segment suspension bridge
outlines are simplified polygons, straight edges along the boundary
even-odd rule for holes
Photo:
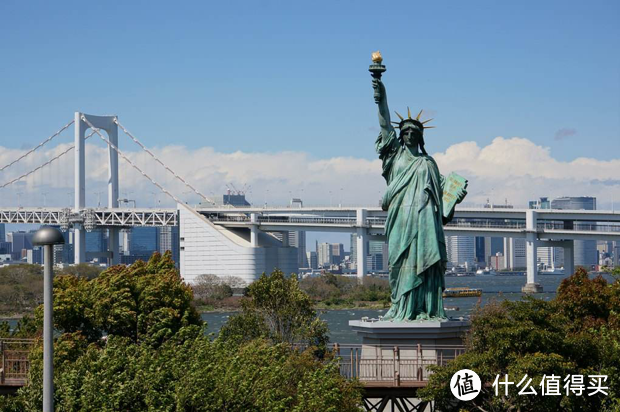
[[[74,151],[74,207],[58,208],[35,205],[24,207],[20,205],[0,208],[0,223],[51,225],[73,231],[74,262],[86,262],[85,233],[97,229],[108,230],[108,249],[105,253],[111,264],[119,264],[119,233],[121,229],[139,226],[180,226],[180,274],[190,282],[203,273],[240,277],[250,283],[259,274],[278,267],[287,272],[298,271],[296,250],[288,245],[288,231],[348,232],[357,234],[357,276],[364,276],[367,272],[366,259],[368,239],[383,239],[386,212],[374,207],[343,208],[339,207],[264,208],[219,206],[171,168],[120,122],[117,116],[97,116],[76,112],[73,119],[33,148],[0,167],[0,191],[39,173],[50,173],[50,168],[70,152]],[[574,240],[620,240],[620,213],[611,211],[541,210],[477,208],[457,208],[453,222],[445,226],[446,235],[484,236],[526,239],[527,285],[531,291],[538,291],[536,247],[549,246],[565,248],[565,273],[573,272]],[[119,158],[174,202],[177,208],[129,208],[120,206],[119,189]],[[95,136],[103,141],[107,150],[107,206],[86,207],[86,173],[87,163],[85,142]],[[119,149],[119,128],[151,161],[165,170],[166,174],[202,200],[199,207],[189,206]],[[72,127],[74,131],[74,143],[51,158],[8,180],[6,171],[20,164]]]

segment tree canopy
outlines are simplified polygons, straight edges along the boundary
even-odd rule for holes
[[[316,315],[307,307],[308,299],[295,288],[295,282],[276,273],[263,277],[251,291],[244,314],[256,320],[260,333],[233,338],[211,340],[205,333],[205,326],[192,306],[192,289],[181,280],[169,255],[156,254],[147,262],[137,262],[130,266],[114,266],[92,280],[70,275],[58,276],[55,282],[55,325],[60,334],[55,342],[54,365],[55,403],[57,411],[109,410],[146,411],[259,411],[338,412],[358,411],[361,399],[359,387],[340,376],[337,363],[328,357],[318,358],[315,350],[297,350],[287,343],[307,334],[308,329],[316,320]],[[30,382],[13,397],[0,397],[0,411],[39,411],[42,406],[42,348],[38,346],[31,352]],[[267,319],[272,319],[278,327],[267,328]],[[234,325],[226,325],[229,331],[236,330]],[[264,299],[276,299],[268,304]]]
[[[324,347],[328,340],[326,323],[319,319],[316,312],[313,308],[313,300],[300,288],[296,277],[286,277],[282,271],[276,270],[269,275],[264,274],[256,281],[249,286],[245,297],[242,301],[242,312],[232,317],[220,332],[220,340],[236,340],[247,341],[260,337],[268,339],[274,343],[302,343],[310,345]]]
[[[576,273],[565,279],[559,288],[555,299],[546,301],[530,298],[515,302],[490,303],[479,309],[472,319],[472,326],[466,341],[467,351],[445,367],[436,367],[428,385],[420,394],[427,399],[434,399],[438,408],[448,411],[470,410],[491,411],[519,410],[524,411],[581,411],[585,410],[616,411],[620,409],[620,383],[616,378],[620,369],[620,281],[609,283],[601,276],[590,279],[585,269],[579,269]],[[448,386],[452,375],[460,369],[470,369],[475,371],[484,383],[491,384],[499,374],[502,379],[506,373],[516,384],[526,373],[532,380],[531,385],[538,391],[538,395],[517,395],[521,388],[511,384],[508,397],[501,392],[496,396],[492,385],[483,386],[481,393],[473,401],[457,403]],[[562,396],[541,396],[540,383],[544,375],[549,376],[553,374],[562,378],[568,375],[584,375],[584,384],[588,385],[588,375],[607,375],[608,396],[597,395],[593,396],[566,396],[565,390],[561,390]]]

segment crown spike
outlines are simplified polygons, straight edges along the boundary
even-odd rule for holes
[[[396,125],[400,125],[400,122],[391,121],[391,123]]]
[[[435,126],[425,126],[424,129],[435,128]]]
[[[402,116],[397,112],[395,110],[396,115],[402,120],[400,121],[404,120],[403,116]]]
[[[408,107],[407,106],[408,115],[408,119],[412,119],[411,116],[410,108]]]
[[[421,115],[423,111],[424,110],[420,110],[420,111],[417,116],[416,119],[417,120],[419,121]]]
[[[420,123],[425,124],[433,120],[433,118],[429,119]]]

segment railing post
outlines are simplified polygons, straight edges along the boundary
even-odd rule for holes
[[[418,343],[417,346],[418,367],[417,374],[418,381],[422,381],[423,379],[423,364],[422,351],[421,344]]]
[[[355,366],[354,372],[356,373],[355,377],[356,375],[359,379],[360,373],[360,365],[358,361],[358,348],[354,348],[355,352],[355,362],[356,368]]]
[[[394,382],[396,386],[400,386],[400,382],[399,365],[400,367],[399,351],[397,346],[394,346],[393,350],[394,370]]]

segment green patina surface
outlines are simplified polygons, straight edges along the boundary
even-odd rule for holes
[[[389,247],[391,306],[384,319],[398,321],[429,320],[446,319],[443,304],[442,293],[445,287],[444,275],[447,259],[443,225],[451,220],[455,205],[464,199],[467,180],[454,173],[446,179],[440,173],[435,160],[424,151],[424,124],[417,119],[401,118],[398,133],[391,124],[385,88],[378,74],[373,72],[374,97],[379,109],[379,122],[382,130],[376,141],[376,149],[382,162],[383,175],[387,183],[387,189],[382,200],[382,206],[388,213],[385,229]]]

